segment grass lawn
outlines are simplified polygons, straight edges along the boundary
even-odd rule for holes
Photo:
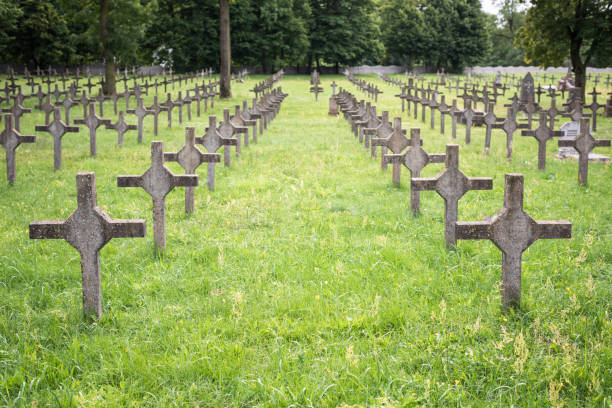
[[[17,181],[13,187],[7,184],[4,159],[0,160],[0,312],[0,406],[31,407],[206,407],[499,406],[612,407],[612,167],[599,163],[590,164],[588,187],[577,185],[577,162],[555,160],[556,141],[549,142],[546,171],[537,171],[537,141],[515,133],[513,161],[505,159],[505,133],[494,129],[490,156],[483,156],[484,128],[473,128],[471,145],[464,144],[464,126],[459,126],[460,168],[470,177],[493,177],[493,191],[469,191],[459,202],[459,221],[484,220],[502,207],[505,172],[525,175],[525,209],[537,220],[567,219],[572,223],[572,240],[540,240],[524,253],[521,310],[504,314],[500,308],[501,252],[489,241],[460,241],[455,251],[444,249],[443,200],[434,192],[421,192],[421,216],[410,214],[408,172],[404,167],[400,189],[393,186],[391,178],[355,139],[346,120],[326,115],[332,80],[359,96],[359,91],[341,76],[321,76],[325,92],[315,104],[307,76],[286,76],[279,84],[289,95],[269,129],[228,168],[218,165],[215,192],[206,189],[206,165],[200,167],[194,214],[185,217],[182,188],[167,195],[167,248],[162,254],[154,249],[151,201],[144,189],[118,189],[116,177],[122,174],[142,174],[150,165],[150,141],[162,139],[166,151],[177,151],[184,144],[184,126],[195,126],[197,136],[203,135],[209,114],[222,118],[222,111],[252,97],[249,89],[264,76],[251,76],[247,82],[233,84],[233,100],[215,101],[215,107],[179,127],[176,112],[169,130],[162,112],[159,137],[154,137],[152,117],[145,118],[144,144],[137,144],[135,130],[127,133],[123,148],[117,146],[116,131],[99,130],[97,158],[90,158],[88,130],[63,136],[63,169],[54,172],[52,137],[38,131],[36,143],[17,148]],[[65,240],[30,241],[27,228],[30,221],[64,219],[76,208],[75,174],[86,171],[96,172],[99,205],[113,218],[146,218],[146,239],[113,239],[101,252],[103,318],[95,323],[83,321],[79,254]],[[428,153],[443,153],[451,139],[449,118],[445,135],[401,111],[398,91],[374,76],[363,76],[383,89],[377,111],[389,110],[391,118],[402,115],[404,129],[419,127]],[[44,115],[38,111],[22,119],[22,134],[35,134],[33,126],[44,123]],[[597,137],[612,139],[612,119],[599,118]],[[421,175],[434,177],[445,165],[429,164]],[[105,116],[115,121],[110,100],[105,106]],[[82,117],[82,107],[72,108],[72,118]],[[175,173],[183,173],[176,163],[167,164]],[[497,114],[505,117],[505,109],[498,103]],[[595,152],[612,154],[608,147]],[[151,91],[144,104],[153,102]]]

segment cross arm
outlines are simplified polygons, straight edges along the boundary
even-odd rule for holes
[[[232,128],[233,128],[235,132],[240,133],[248,133],[248,127],[244,126],[239,126],[232,124]]]
[[[64,228],[65,221],[36,221],[29,224],[29,235],[30,239],[64,239],[66,235]]]
[[[491,226],[490,222],[486,221],[479,222],[456,222],[456,235],[457,239],[491,239]]]
[[[595,147],[607,147],[611,146],[611,140],[601,139],[595,139]]]
[[[522,130],[521,132],[521,136],[535,136],[535,130]]]
[[[163,158],[165,162],[172,161],[170,162],[174,162],[178,161],[178,152],[164,152],[163,154]]]
[[[471,190],[491,190],[493,186],[493,180],[490,178],[469,178],[468,181],[468,189]]]
[[[23,135],[19,138],[19,142],[22,143],[35,143],[36,141],[36,136],[30,135]]]
[[[109,223],[112,229],[112,238],[129,238],[144,237],[146,234],[146,221],[141,219],[127,220],[118,219],[116,220],[111,220]]]
[[[233,138],[226,138],[222,137],[221,140],[221,144],[223,145],[236,146],[237,144],[237,139]]]
[[[548,239],[567,238],[571,238],[571,228],[572,226],[570,222],[561,220],[563,221],[536,221],[538,228],[538,233],[537,235],[538,239]]]
[[[386,163],[392,163],[396,162],[398,163],[402,163],[404,159],[404,154],[388,154],[384,156],[384,159]]]
[[[436,190],[438,178],[437,177],[435,178],[413,178],[411,181],[411,188],[415,190],[421,191],[422,190]]]
[[[203,153],[201,156],[200,161],[203,163],[216,163],[221,161],[221,155],[216,153]]]
[[[446,154],[428,154],[428,155],[430,162],[435,163],[444,163],[446,159]],[[422,145],[422,140],[421,143]]]
[[[572,140],[558,140],[558,146],[561,147],[574,147],[575,145],[575,139],[570,139]]]
[[[118,176],[117,177],[117,181],[118,187],[141,187],[142,183],[142,176],[122,175]]]
[[[49,130],[49,126],[47,125],[36,125],[35,127],[35,131],[47,131]]]
[[[193,187],[198,186],[198,176],[196,175],[175,175],[174,178],[174,186],[179,187]]]

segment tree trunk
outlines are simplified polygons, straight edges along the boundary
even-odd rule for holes
[[[586,66],[581,59],[580,52],[582,41],[577,35],[572,35],[571,38],[570,48],[570,52],[572,67],[575,77],[575,86],[581,88],[581,96],[583,103],[585,100],[586,71]]]
[[[339,71],[339,64],[340,63],[336,62],[335,67],[335,73],[337,74],[341,73]]]
[[[100,19],[100,23],[101,41],[103,49],[103,54],[105,62],[105,79],[103,89],[103,93],[106,95],[113,95],[116,91],[116,81],[115,74],[116,68],[109,42],[108,22],[109,8],[109,0],[101,0]]]
[[[230,17],[228,0],[219,0],[220,8],[220,98],[231,98],[231,76],[230,72],[231,68],[231,53],[230,30]]]

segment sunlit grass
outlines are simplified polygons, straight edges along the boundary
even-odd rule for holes
[[[228,168],[218,165],[215,192],[205,188],[205,165],[200,168],[194,215],[184,216],[183,190],[178,189],[167,196],[167,250],[160,255],[154,250],[150,198],[142,189],[117,189],[116,175],[142,173],[150,164],[150,141],[163,140],[166,151],[176,151],[184,144],[184,126],[193,125],[203,135],[209,117],[254,96],[248,91],[264,76],[252,76],[245,84],[233,84],[233,100],[215,102],[215,108],[188,123],[168,129],[164,113],[160,118],[160,135],[154,139],[152,118],[146,117],[144,144],[136,144],[136,132],[127,132],[123,148],[117,147],[116,132],[99,130],[97,158],[90,158],[87,130],[64,136],[63,169],[54,173],[51,135],[37,132],[37,144],[20,146],[17,151],[17,182],[11,188],[6,181],[4,166],[0,172],[0,347],[0,404],[7,406],[179,406],[183,407],[268,406],[563,406],[610,406],[612,395],[612,325],[609,312],[612,295],[612,202],[610,165],[592,163],[587,187],[577,185],[577,162],[554,160],[555,142],[549,142],[546,172],[537,171],[537,146],[534,139],[515,136],[513,161],[506,161],[504,132],[494,130],[490,156],[483,156],[484,128],[473,129],[471,145],[465,146],[463,126],[459,128],[460,168],[470,177],[493,177],[493,191],[469,191],[459,203],[459,220],[482,220],[502,207],[504,173],[517,172],[525,174],[525,209],[536,219],[566,219],[572,222],[574,239],[537,241],[523,256],[522,309],[507,315],[500,310],[501,252],[487,241],[460,242],[456,251],[444,249],[443,201],[434,191],[421,193],[421,217],[410,215],[407,169],[403,170],[401,188],[393,187],[390,176],[354,138],[346,121],[326,115],[332,80],[359,96],[359,91],[340,76],[322,76],[325,93],[315,104],[307,76],[286,77],[279,83],[289,95],[269,129]],[[96,172],[99,204],[114,218],[146,218],[149,227],[146,239],[114,239],[101,251],[103,319],[95,323],[83,323],[79,254],[64,241],[29,241],[27,226],[33,220],[65,219],[76,206],[75,174],[83,170]],[[419,127],[428,153],[443,153],[447,143],[452,143],[449,119],[445,136],[404,114],[404,128]],[[389,110],[391,118],[402,115],[396,89],[373,76],[366,76],[383,90],[377,111]],[[30,134],[45,118],[38,112],[22,120],[22,133]],[[612,120],[599,117],[597,137],[612,137]],[[431,164],[422,176],[434,176],[444,165]],[[80,117],[83,108],[73,107],[72,118]],[[105,114],[112,113],[112,102],[106,102]],[[179,174],[181,168],[172,162],[167,165]]]

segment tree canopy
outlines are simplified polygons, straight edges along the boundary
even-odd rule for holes
[[[455,70],[474,64],[517,65],[526,61],[546,65],[558,65],[570,57],[570,38],[573,34],[581,44],[579,53],[583,63],[602,65],[611,63],[610,2],[598,0],[533,0],[530,11],[520,6],[526,0],[497,0],[502,10],[495,16],[485,15],[478,0],[231,0],[230,7],[232,66],[258,66],[269,72],[285,66],[339,66],[386,63],[411,66],[419,64]],[[101,2],[92,0],[0,0],[0,60],[7,62],[32,65],[77,65],[103,61],[105,54],[121,67],[143,64],[161,64],[180,72],[209,67],[219,69],[219,0],[104,0],[108,4],[107,37],[101,35]]]

